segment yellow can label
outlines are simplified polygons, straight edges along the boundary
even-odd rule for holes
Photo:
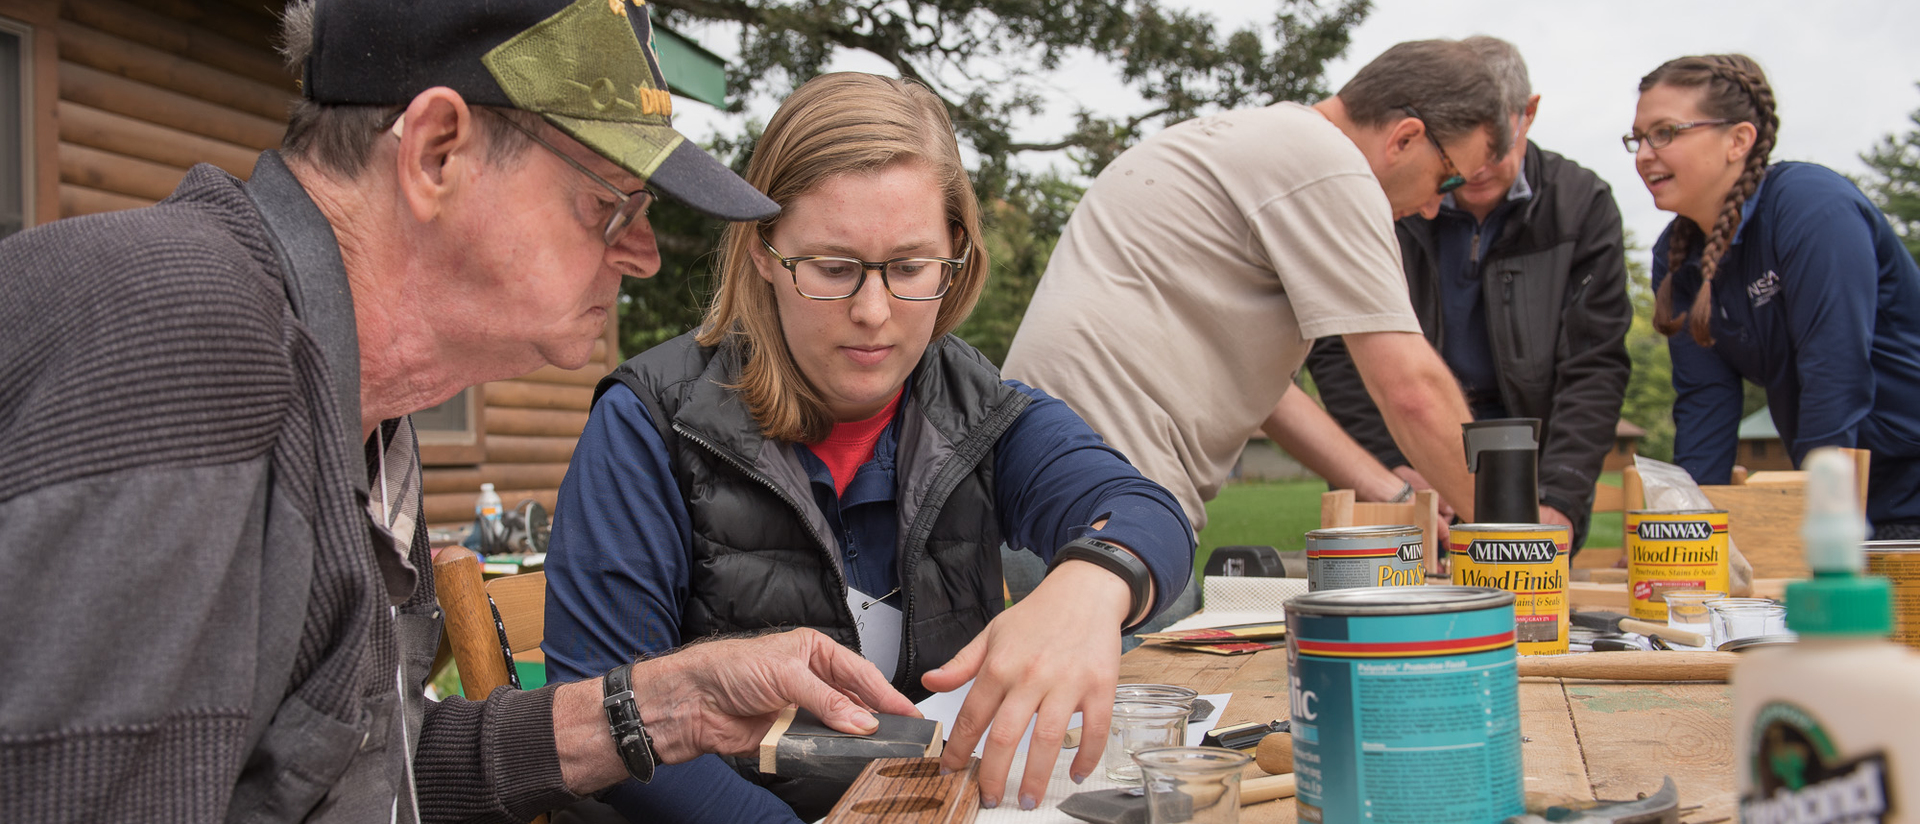
[[[1920,650],[1920,550],[1911,549],[1893,550],[1879,550],[1869,544],[1866,551],[1867,573],[1887,578],[1891,582],[1894,617],[1893,640]]]
[[[1669,591],[1701,590],[1729,593],[1728,516],[1726,510],[1693,510],[1685,511],[1630,511],[1626,517],[1629,606],[1630,617],[1641,620],[1663,622],[1668,618],[1664,595]]]
[[[1517,649],[1521,655],[1566,654],[1569,601],[1565,592],[1569,575],[1569,529],[1560,525],[1495,524],[1491,525],[1457,525],[1451,528],[1449,543],[1452,582],[1457,585],[1498,588],[1514,593]]]

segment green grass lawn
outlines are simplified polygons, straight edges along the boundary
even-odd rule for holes
[[[1218,496],[1207,504],[1208,524],[1200,534],[1195,567],[1197,576],[1215,547],[1238,545],[1270,545],[1282,550],[1304,549],[1304,533],[1319,527],[1320,497],[1327,489],[1325,482],[1313,479],[1297,481],[1233,483],[1223,486]],[[1594,518],[1586,547],[1620,547],[1623,526],[1621,513],[1600,513]],[[1620,484],[1619,474],[1615,472],[1602,475],[1603,483]]]

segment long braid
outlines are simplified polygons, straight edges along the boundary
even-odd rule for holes
[[[1778,125],[1774,96],[1759,65],[1742,54],[1681,58],[1667,63],[1642,80],[1641,91],[1662,83],[1683,87],[1705,86],[1700,109],[1710,116],[1754,124],[1756,131],[1755,142],[1745,158],[1744,170],[1726,194],[1714,225],[1704,236],[1701,257],[1701,284],[1693,301],[1686,324],[1696,343],[1711,347],[1712,280],[1739,227],[1742,207],[1757,189],[1766,174],[1768,159],[1776,140]],[[1672,316],[1671,286],[1673,277],[1684,264],[1691,239],[1702,229],[1682,220],[1669,238],[1669,275],[1656,296],[1655,328],[1668,336],[1680,331],[1679,319]]]

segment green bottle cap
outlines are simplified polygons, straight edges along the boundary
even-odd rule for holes
[[[1802,581],[1791,582],[1786,586],[1787,624],[1790,629],[1802,635],[1835,636],[1889,636],[1892,630],[1891,588],[1886,578],[1845,574],[1829,574]]]

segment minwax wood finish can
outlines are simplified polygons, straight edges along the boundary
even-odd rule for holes
[[[1424,585],[1423,556],[1423,533],[1418,527],[1409,525],[1324,528],[1310,531],[1305,534],[1308,584],[1309,592],[1361,587]]]
[[[1513,593],[1518,652],[1522,655],[1567,654],[1569,602],[1566,591],[1569,574],[1569,529],[1561,525],[1521,524],[1466,524],[1452,526],[1449,541],[1452,582],[1457,585],[1500,589]]]
[[[1286,601],[1291,721],[1298,821],[1331,824],[1355,822],[1437,824],[1486,824],[1525,812],[1515,641],[1514,595],[1497,589],[1442,586],[1334,589],[1302,595]]]
[[[1892,640],[1920,650],[1920,541],[1901,540],[1897,541],[1869,541],[1864,544],[1868,574],[1884,577],[1891,581],[1894,615],[1894,629]]]
[[[1629,616],[1644,621],[1666,621],[1668,617],[1664,595],[1669,591],[1697,590],[1730,593],[1728,519],[1726,510],[1700,509],[1660,511],[1638,510],[1627,512],[1625,527],[1627,537]]]

